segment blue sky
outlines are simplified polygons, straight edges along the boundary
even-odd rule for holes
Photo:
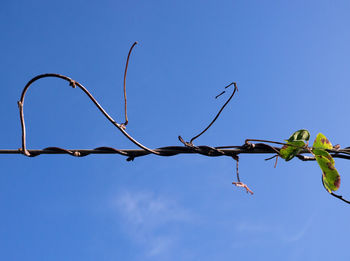
[[[86,86],[106,110],[119,122],[123,122],[123,103],[122,88],[125,59],[132,42],[138,41],[130,60],[127,83],[129,121],[128,132],[148,147],[179,145],[178,134],[188,140],[206,126],[228,96],[213,99],[229,82],[236,81],[240,90],[213,127],[195,142],[198,146],[242,145],[246,138],[266,139],[281,141],[298,129],[309,129],[312,141],[320,131],[336,145],[349,146],[348,130],[350,125],[347,119],[350,75],[350,3],[346,1],[49,1],[29,1],[3,0],[0,12],[1,52],[1,69],[0,107],[2,123],[0,149],[16,149],[20,147],[20,125],[17,104],[23,87],[34,75],[50,72],[60,73],[71,77]],[[252,196],[233,186],[235,164],[231,158],[208,158],[198,155],[183,155],[165,158],[150,155],[128,163],[119,155],[93,155],[82,158],[58,155],[27,158],[21,155],[2,155],[0,181],[0,260],[307,260],[349,259],[348,244],[350,206],[329,196],[321,185],[321,172],[315,162],[280,161],[275,170],[272,161],[264,162],[265,155],[242,155],[240,159],[240,177],[256,193]],[[25,103],[28,147],[40,149],[50,146],[69,148],[92,148],[103,146],[134,148],[100,113],[80,90],[70,88],[66,83],[56,79],[45,79],[32,86]],[[343,178],[339,193],[350,197],[349,161],[337,159],[336,166]]]

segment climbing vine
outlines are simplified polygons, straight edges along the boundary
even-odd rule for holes
[[[327,192],[333,196],[349,204],[350,202],[334,192],[338,190],[340,186],[340,176],[335,166],[334,158],[350,159],[350,147],[341,149],[339,145],[333,146],[326,136],[321,133],[317,134],[312,146],[309,147],[310,134],[308,130],[302,129],[295,132],[286,140],[282,142],[253,139],[247,139],[243,145],[237,146],[227,146],[213,147],[205,145],[198,146],[192,143],[207,131],[215,122],[238,90],[237,84],[233,82],[226,86],[224,90],[214,98],[217,98],[222,95],[231,87],[232,93],[210,123],[198,134],[191,138],[189,142],[185,141],[181,136],[177,137],[184,146],[170,146],[152,149],[144,145],[135,139],[126,131],[126,127],[129,121],[127,114],[126,81],[126,77],[130,55],[132,50],[136,44],[136,41],[130,49],[127,58],[124,75],[124,85],[125,123],[117,123],[103,108],[86,88],[80,83],[66,76],[54,73],[42,74],[34,77],[25,85],[18,103],[22,133],[22,144],[21,148],[16,150],[6,149],[0,150],[0,154],[22,154],[29,157],[35,157],[42,154],[67,154],[76,157],[83,157],[92,154],[118,154],[127,157],[127,161],[133,161],[135,158],[151,154],[159,156],[174,156],[180,154],[199,154],[211,157],[226,156],[230,157],[236,161],[236,173],[237,181],[232,182],[233,185],[244,188],[248,193],[253,194],[253,191],[244,183],[240,180],[239,169],[239,154],[245,154],[262,153],[275,155],[265,160],[276,158],[276,165],[279,157],[288,162],[294,158],[297,158],[304,161],[316,161],[321,169],[322,173],[322,183]],[[26,145],[26,132],[24,116],[24,101],[26,93],[31,85],[37,81],[48,77],[61,79],[68,82],[71,87],[75,88],[77,87],[83,91],[112,125],[116,127],[122,134],[139,148],[138,150],[122,149],[118,149],[110,147],[99,147],[91,150],[73,149],[67,149],[56,147],[48,147],[41,150],[28,149]],[[268,144],[275,144],[282,145],[282,147],[272,146]],[[308,153],[313,156],[304,156]]]
[[[340,146],[339,145],[333,146],[329,140],[322,133],[318,133],[311,148],[308,146],[310,135],[309,130],[302,129],[293,133],[286,142],[287,142],[280,150],[276,157],[280,156],[282,158],[286,161],[289,161],[299,154],[301,151],[306,149],[308,151],[313,155],[322,171],[322,183],[327,192],[339,198],[342,197],[333,193],[333,192],[338,190],[340,186],[341,179],[339,174],[335,166],[335,162],[333,158],[329,152],[335,151],[339,150]]]

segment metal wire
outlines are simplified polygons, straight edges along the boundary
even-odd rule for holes
[[[270,149],[266,148],[264,144],[255,144],[254,148],[248,148],[245,146],[232,146],[231,148],[227,148],[204,146],[195,146],[191,147],[183,146],[170,146],[158,148],[154,149],[153,151],[157,152],[157,155],[164,156],[174,156],[180,154],[200,154],[206,156],[212,157],[225,156],[231,156],[241,154],[266,154],[275,153],[275,150]],[[38,156],[44,154],[65,154],[77,157],[82,157],[93,154],[117,154],[128,157],[128,160],[132,160],[137,157],[145,156],[153,153],[145,150],[129,149],[118,149],[110,147],[100,147],[93,149],[67,149],[56,147],[48,147],[43,149],[28,149],[29,155],[26,156],[33,157]],[[14,149],[6,149],[0,150],[0,154],[24,154],[22,148],[16,150]],[[277,150],[279,148],[273,148]]]
[[[198,146],[191,147],[181,146],[170,146],[153,149],[159,156],[173,156],[181,154],[199,154],[210,157],[229,156],[243,154],[275,154],[280,148],[276,147],[272,147],[265,144],[251,144],[253,148],[249,148],[245,145],[241,146],[224,146],[220,147]],[[49,147],[42,149],[26,149],[30,153],[25,156],[34,157],[44,154],[65,154],[77,157],[82,157],[94,154],[118,154],[127,157],[127,160],[133,160],[134,158],[148,155],[153,153],[140,149],[118,149],[111,147],[100,147],[92,149],[67,149],[56,147]],[[340,150],[335,153],[330,153],[333,158],[350,159],[349,150]],[[0,154],[24,154],[22,148],[18,149],[1,149]],[[305,150],[295,157],[303,161],[315,161],[314,157],[307,156],[301,154],[310,153],[306,150]]]
[[[243,145],[239,146],[226,146],[212,147],[203,145],[198,147],[192,142],[206,132],[216,121],[225,107],[230,101],[238,89],[235,81],[224,88],[226,89],[234,84],[233,92],[207,127],[197,135],[192,138],[187,143],[181,136],[177,137],[184,146],[169,146],[151,149],[142,144],[125,131],[126,126],[128,122],[127,111],[126,84],[126,77],[129,59],[132,50],[136,43],[136,41],[130,49],[128,55],[124,75],[123,89],[124,91],[125,115],[125,122],[121,124],[117,123],[103,108],[86,88],[78,82],[66,76],[54,73],[41,74],[31,79],[25,86],[22,92],[20,100],[18,103],[22,133],[22,147],[18,149],[4,149],[0,150],[0,154],[22,154],[29,157],[35,157],[44,154],[64,154],[76,157],[83,157],[93,154],[118,154],[126,157],[129,162],[136,158],[152,154],[159,156],[173,156],[181,154],[199,154],[211,157],[228,156],[236,160],[237,182],[232,182],[237,186],[245,187],[248,193],[254,194],[244,183],[240,182],[238,171],[238,154],[272,154],[279,155],[280,148],[265,144],[269,143],[285,145],[285,143],[263,140],[251,139],[247,139]],[[50,77],[62,79],[68,82],[70,86],[74,88],[79,87],[89,98],[107,119],[128,139],[141,149],[118,149],[111,147],[100,147],[92,149],[68,149],[56,147],[49,147],[42,149],[27,149],[26,142],[26,129],[24,117],[24,104],[25,96],[30,86],[35,82],[41,79]],[[342,149],[338,149],[326,150],[335,158],[350,159],[350,147]],[[311,152],[308,148],[303,148],[296,157],[303,161],[315,160],[315,157],[303,155]],[[350,204],[350,201],[345,200],[342,196],[331,193],[331,195],[345,202]],[[224,91],[215,97],[217,98],[227,91]],[[265,160],[273,159],[272,157]],[[253,141],[258,143],[250,143]],[[294,146],[289,144],[288,146]]]

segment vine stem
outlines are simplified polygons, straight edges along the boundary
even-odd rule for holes
[[[136,44],[138,44],[138,42],[134,42],[130,49],[128,53],[125,69],[124,75],[123,86],[124,97],[125,117],[125,122],[122,124],[121,125],[125,127],[128,123],[127,110],[127,103],[126,86],[126,79],[128,67],[130,56],[133,49]]]
[[[229,102],[230,102],[234,95],[238,90],[236,82],[233,82],[231,83],[225,87],[225,89],[229,88],[232,85],[234,85],[234,89],[231,95],[221,108],[214,118],[206,128],[201,132],[197,135],[192,138],[189,143],[192,144],[195,139],[196,139],[206,132],[215,122],[220,115],[221,113]],[[216,98],[217,98],[225,92],[224,90],[222,93],[216,96]]]
[[[0,150],[0,154],[16,154],[20,153],[30,157],[37,156],[43,154],[67,154],[77,157],[82,157],[91,154],[119,154],[128,157],[127,160],[132,160],[136,157],[144,156],[149,154],[153,154],[161,156],[172,156],[184,153],[195,153],[211,157],[222,156],[229,156],[236,160],[236,164],[237,182],[233,182],[234,185],[245,188],[247,192],[253,194],[246,184],[242,183],[240,179],[238,165],[239,167],[239,159],[238,154],[245,153],[276,153],[276,163],[281,150],[265,143],[296,147],[301,149],[299,153],[296,157],[302,160],[315,160],[316,156],[308,145],[303,146],[299,146],[292,144],[266,140],[252,139],[246,139],[244,145],[240,146],[223,146],[219,147],[201,146],[194,146],[192,142],[206,132],[216,121],[226,106],[231,100],[238,89],[237,85],[234,81],[224,88],[227,89],[234,84],[234,90],[230,96],[213,119],[206,128],[197,135],[191,138],[190,142],[185,142],[179,135],[179,140],[186,146],[182,147],[176,146],[171,146],[154,149],[150,149],[135,139],[124,130],[128,123],[127,108],[126,81],[128,66],[131,53],[137,42],[134,42],[128,53],[125,68],[123,86],[125,114],[125,122],[121,124],[117,123],[103,108],[86,88],[78,82],[66,76],[54,73],[40,74],[31,79],[25,86],[22,92],[20,100],[18,102],[22,132],[22,147],[17,150]],[[125,150],[108,147],[99,147],[92,150],[79,150],[65,149],[57,147],[49,147],[42,150],[28,150],[26,146],[26,127],[24,117],[24,104],[25,96],[30,86],[35,82],[41,79],[50,77],[62,79],[69,82],[69,85],[74,88],[79,87],[90,99],[106,118],[133,143],[138,146],[141,150]],[[350,148],[348,147],[342,150],[338,147],[334,147],[330,150],[326,150],[334,157],[350,159]],[[350,202],[345,199],[340,195],[330,192],[331,195],[349,204]],[[311,153],[314,157],[308,157],[301,155],[303,153]],[[217,98],[224,94],[225,90],[215,97]],[[254,144],[250,143],[252,141],[261,143]]]
[[[48,73],[46,74],[42,74],[37,76],[33,78],[27,83],[22,92],[20,100],[18,103],[20,114],[20,118],[22,130],[22,153],[27,156],[31,156],[29,152],[26,148],[26,130],[24,116],[24,102],[26,93],[31,85],[35,82],[43,78],[51,77],[58,78],[68,81],[70,85],[74,88],[77,86],[86,94],[95,105],[110,122],[122,132],[124,136],[128,138],[130,141],[142,149],[149,152],[153,154],[160,155],[159,152],[153,150],[145,146],[136,140],[130,135],[125,131],[121,124],[118,124],[103,108],[92,95],[83,85],[76,81],[66,76],[58,74],[52,73]]]

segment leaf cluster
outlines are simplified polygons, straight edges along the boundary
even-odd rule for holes
[[[308,147],[308,142],[310,138],[310,132],[304,129],[302,129],[293,133],[286,142],[288,142],[280,149],[280,156],[287,161],[289,161],[300,153],[303,149],[307,149],[311,153],[313,154],[316,160],[322,171],[322,183],[326,190],[330,193],[339,189],[340,185],[340,176],[335,166],[335,162],[333,158],[327,150],[332,150],[333,147],[330,141],[322,133],[318,133],[312,147]]]

